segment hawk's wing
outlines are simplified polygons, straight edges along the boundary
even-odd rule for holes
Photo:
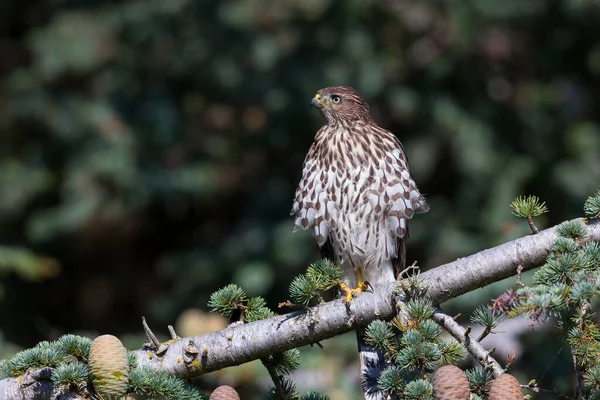
[[[322,248],[327,241],[329,234],[329,228],[337,217],[337,213],[333,203],[328,199],[326,188],[329,176],[327,171],[322,168],[318,159],[319,155],[318,144],[313,143],[304,161],[302,177],[296,190],[293,206],[290,214],[296,217],[293,231],[300,229],[306,230],[311,229],[319,247]],[[334,255],[328,253],[329,258]]]
[[[392,261],[394,268],[394,272],[396,276],[406,267],[406,241],[409,235],[408,225],[408,221],[416,213],[428,212],[429,208],[424,198],[420,193],[408,169],[408,162],[406,154],[402,145],[398,138],[389,131],[385,131],[386,135],[392,142],[393,147],[386,152],[385,165],[383,169],[388,186],[385,190],[385,195],[389,200],[387,206],[389,209],[387,216],[388,227],[395,238],[396,242],[396,258]]]

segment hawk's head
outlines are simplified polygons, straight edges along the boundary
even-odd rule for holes
[[[319,108],[329,123],[340,123],[358,120],[368,121],[372,120],[368,104],[364,100],[354,88],[345,86],[337,86],[324,88],[319,90],[311,102],[311,106]]]

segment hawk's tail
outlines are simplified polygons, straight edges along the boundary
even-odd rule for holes
[[[387,400],[387,396],[379,390],[378,383],[378,379],[383,369],[387,366],[382,352],[381,351],[366,343],[364,336],[364,329],[356,330],[358,344],[360,363],[360,369],[362,389],[364,394],[365,400]]]

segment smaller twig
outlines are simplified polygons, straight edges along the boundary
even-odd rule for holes
[[[492,328],[486,327],[482,333],[481,333],[477,339],[478,342],[480,342],[492,332],[491,329]]]
[[[526,385],[521,384],[520,387],[526,389],[530,390],[536,393],[540,393],[541,392],[551,394],[556,396],[561,399],[574,400],[570,397],[560,393],[558,389],[559,388],[550,389],[546,389],[540,388],[537,384],[536,380],[535,379],[531,381]]]
[[[516,286],[521,288],[527,286],[522,282],[522,278],[523,266],[519,264],[517,267],[517,279]]]
[[[293,303],[288,299],[289,300],[287,300],[278,304],[278,308],[289,307],[295,307],[297,306]]]
[[[464,345],[469,353],[480,363],[485,367],[489,367],[495,377],[500,376],[504,371],[500,364],[490,355],[490,351],[486,351],[478,341],[470,338],[470,326],[466,329],[459,324],[451,317],[438,308],[438,309],[433,316],[434,321],[444,328],[447,331],[458,341]]]
[[[263,364],[266,368],[274,384],[274,388],[278,395],[281,400],[290,400],[286,393],[283,387],[282,382],[282,377],[276,373],[275,369],[269,363],[262,359]]]
[[[539,231],[539,230],[535,224],[531,215],[528,215],[527,218],[528,223],[533,233],[533,234],[537,234]]]
[[[172,325],[168,325],[168,329],[172,340],[179,340],[180,338],[176,333]]]
[[[160,356],[164,354],[168,349],[168,345],[161,343],[149,327],[144,316],[142,316],[142,324],[148,341],[146,345],[154,347],[156,354]]]
[[[400,272],[397,276],[397,280],[399,281],[403,279],[402,277],[406,274],[411,271],[416,271],[418,275],[419,271],[420,273],[420,268],[417,264],[417,263],[416,259],[412,264]],[[411,275],[407,275],[407,277],[412,276],[412,273]]]
[[[581,399],[583,391],[584,383],[583,371],[580,368],[577,363],[577,359],[574,353],[574,349],[573,346],[569,346],[571,347],[572,358],[576,379],[575,395],[574,399],[577,400]]]

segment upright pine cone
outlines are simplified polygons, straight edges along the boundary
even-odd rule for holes
[[[434,391],[437,400],[470,400],[470,390],[468,380],[464,372],[458,367],[451,365],[447,365],[442,367],[441,367],[435,372],[434,381]]]
[[[94,389],[103,399],[110,400],[114,400],[119,399],[126,395],[128,388],[128,377],[129,367],[127,351],[118,338],[112,335],[103,335],[96,338],[92,343],[89,356],[89,366],[90,374]]]
[[[511,375],[505,373],[496,378],[491,384],[488,399],[491,400],[522,400],[523,397],[519,382]]]
[[[209,400],[241,400],[237,392],[232,386],[223,385],[216,388],[212,393]]]

